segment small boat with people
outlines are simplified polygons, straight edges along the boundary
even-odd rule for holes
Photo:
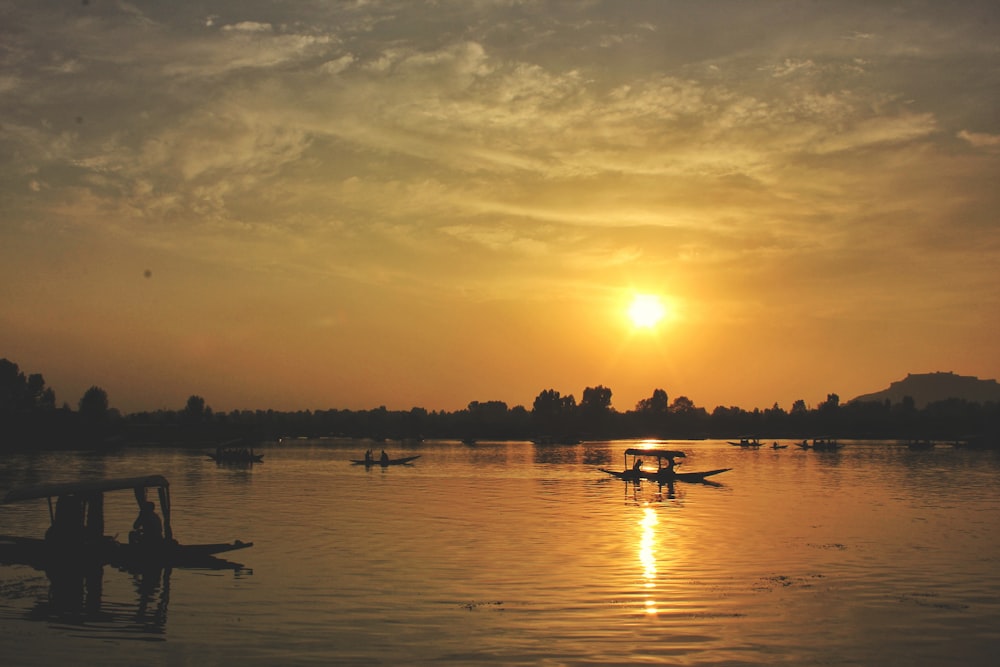
[[[647,480],[663,484],[679,481],[694,483],[706,482],[707,478],[730,470],[726,468],[695,472],[679,472],[675,470],[675,458],[686,458],[686,454],[680,450],[628,448],[625,452],[625,468],[622,472],[599,467],[601,471],[623,480],[635,482]],[[644,457],[657,458],[657,463],[655,471],[644,468]]]
[[[154,474],[136,477],[87,480],[29,486],[13,489],[6,494],[3,503],[22,502],[45,499],[48,504],[50,524],[43,538],[12,536],[0,536],[0,562],[23,563],[39,569],[64,566],[109,565],[132,571],[153,567],[188,567],[214,569],[241,569],[242,565],[217,558],[218,554],[251,547],[254,543],[237,540],[225,543],[182,544],[174,538],[171,522],[171,506],[168,480],[163,475]],[[104,517],[105,493],[128,490],[138,504],[139,513],[128,534],[128,542],[119,542],[116,535],[106,535]],[[161,518],[153,501],[149,499],[150,491],[154,492],[160,504]]]
[[[762,444],[758,438],[741,438],[739,442],[727,441],[730,445],[746,448],[758,448],[762,446]]]
[[[355,459],[351,459],[352,465],[363,465],[367,468],[378,466],[385,467],[396,465],[406,465],[419,458],[422,455],[414,455],[392,459],[383,449],[379,458],[374,457],[372,450],[366,450],[364,458],[359,460]]]
[[[217,447],[215,452],[206,456],[219,464],[250,464],[263,462],[263,455],[255,453],[252,448],[233,448]]]
[[[843,445],[833,438],[821,438],[819,439],[813,439],[811,447],[814,451],[838,451]]]

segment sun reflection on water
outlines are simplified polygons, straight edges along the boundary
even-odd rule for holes
[[[639,559],[643,567],[644,586],[647,590],[645,602],[646,613],[653,615],[658,613],[657,603],[654,597],[654,590],[656,586],[656,578],[657,574],[655,545],[656,541],[656,533],[655,528],[659,522],[655,510],[651,507],[643,507],[643,519],[639,523],[642,529],[639,552]]]

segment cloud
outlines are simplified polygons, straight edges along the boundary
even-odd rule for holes
[[[1000,134],[979,133],[962,130],[957,133],[957,137],[965,141],[972,146],[976,148],[994,151],[1000,150]]]
[[[222,32],[233,32],[260,33],[264,32],[269,33],[273,31],[272,25],[268,23],[263,23],[251,21],[243,21],[233,24],[228,24],[221,27]]]

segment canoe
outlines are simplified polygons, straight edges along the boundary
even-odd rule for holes
[[[398,465],[407,464],[420,457],[419,455],[412,456],[394,459],[390,459],[386,462],[382,462],[378,459],[372,459],[371,461],[361,460],[351,460],[352,464],[357,465],[364,465],[367,467],[373,467],[377,466],[386,467],[392,465]]]
[[[704,482],[706,478],[732,469],[728,468],[697,472],[657,471],[637,471],[630,469],[622,471],[617,471],[601,468],[599,469],[604,472],[627,481],[638,481],[643,479],[660,483],[667,483],[675,481],[679,481],[695,483]]]

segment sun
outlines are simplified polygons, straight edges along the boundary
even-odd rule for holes
[[[651,329],[657,325],[666,315],[666,309],[661,300],[658,296],[646,294],[637,294],[634,297],[628,309],[628,315],[635,327],[640,328]]]

